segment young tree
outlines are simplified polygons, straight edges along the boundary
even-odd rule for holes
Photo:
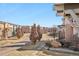
[[[17,38],[19,38],[23,36],[23,31],[22,33],[21,28],[18,27],[16,30],[16,34]]]
[[[39,36],[37,32],[36,24],[34,24],[31,29],[30,40],[31,40],[33,44],[35,44]]]
[[[40,30],[40,25],[37,26],[37,31],[39,36],[38,40],[40,41],[42,37],[41,28]]]

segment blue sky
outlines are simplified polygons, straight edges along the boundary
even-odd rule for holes
[[[50,27],[54,25],[58,25],[62,23],[61,18],[62,17],[56,16],[56,12],[53,10],[54,6],[54,4],[46,3],[24,3],[26,4],[21,3],[17,4],[19,3],[15,4],[0,4],[0,20],[3,21],[7,21],[15,24],[26,25],[32,25],[34,23],[42,25],[40,26],[45,26]]]

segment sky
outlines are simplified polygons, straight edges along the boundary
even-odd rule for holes
[[[5,3],[1,4],[0,2],[0,21],[3,21],[12,23],[22,25],[31,25],[35,23],[38,25],[38,24],[42,26],[48,27],[52,27],[54,25],[58,25],[62,24],[62,19],[61,21],[62,17],[58,16],[56,16],[56,11],[54,9],[54,4],[52,3],[13,3],[15,4],[9,3]]]

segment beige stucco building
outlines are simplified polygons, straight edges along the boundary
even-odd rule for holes
[[[64,25],[65,39],[65,41],[71,41],[75,39],[75,37],[79,37],[79,3],[61,3],[59,4],[55,4],[55,10],[58,16],[63,16],[63,24],[61,25]]]
[[[6,38],[10,37],[14,35],[12,34],[14,30],[15,31],[17,27],[17,25],[11,23],[0,21],[0,39],[8,39]],[[5,30],[5,31],[4,32],[4,30]]]

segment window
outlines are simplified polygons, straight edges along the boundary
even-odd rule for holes
[[[61,13],[64,12],[62,11],[64,10],[60,10],[56,12]]]

